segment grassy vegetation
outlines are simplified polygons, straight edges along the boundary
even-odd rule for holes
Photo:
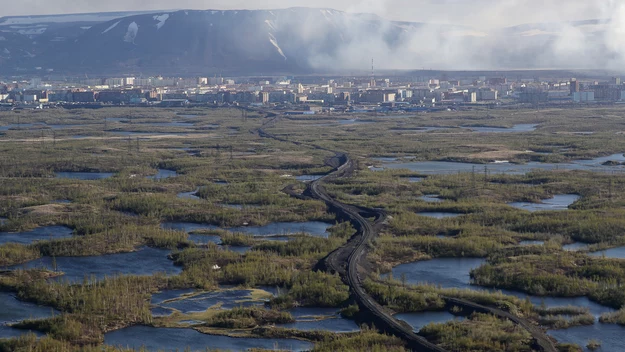
[[[529,351],[534,351],[531,347],[531,336],[523,329],[509,321],[505,321],[489,315],[479,314],[473,314],[469,319],[462,321],[454,321],[444,324],[430,324],[421,329],[420,334],[449,350],[456,351]]]
[[[471,276],[479,285],[513,289],[536,295],[568,297],[587,296],[598,303],[619,309],[625,304],[625,295],[622,289],[622,283],[625,278],[625,265],[622,261],[599,258],[590,258],[583,254],[563,252],[556,253],[491,259],[490,263],[472,271]]]
[[[154,324],[149,305],[150,295],[167,288],[192,288],[212,290],[224,284],[249,288],[264,285],[283,288],[283,294],[269,302],[273,309],[245,308],[205,315],[206,329],[243,328],[256,336],[300,338],[318,342],[314,351],[406,351],[402,341],[368,330],[355,334],[307,333],[262,327],[292,319],[280,309],[298,306],[343,308],[343,316],[354,316],[358,309],[349,305],[349,292],[338,276],[311,272],[316,263],[356,233],[350,223],[336,223],[328,239],[297,235],[288,242],[263,241],[244,234],[227,231],[231,227],[265,225],[274,222],[337,221],[321,201],[294,199],[281,191],[290,184],[300,191],[305,187],[290,175],[320,174],[331,170],[323,161],[334,153],[306,146],[311,144],[349,153],[359,164],[355,177],[333,181],[325,187],[335,198],[350,204],[384,208],[391,216],[369,258],[380,273],[398,264],[441,257],[485,257],[490,261],[473,273],[475,282],[486,286],[515,289],[538,295],[569,296],[585,295],[598,302],[620,309],[623,305],[622,283],[625,269],[620,261],[561,251],[561,245],[577,241],[593,244],[595,250],[625,245],[625,174],[578,171],[531,172],[525,175],[483,175],[484,164],[498,159],[514,162],[566,162],[625,152],[625,140],[614,132],[625,131],[623,107],[567,110],[482,110],[410,115],[392,118],[383,115],[360,117],[376,122],[376,129],[366,125],[339,125],[333,122],[346,116],[289,117],[267,127],[274,134],[301,145],[268,139],[249,133],[267,121],[260,114],[250,113],[246,119],[237,109],[191,109],[115,108],[96,110],[0,112],[0,125],[32,123],[41,125],[30,130],[16,128],[0,133],[0,217],[9,219],[0,225],[0,232],[29,230],[39,226],[64,225],[74,230],[74,238],[47,240],[28,245],[6,244],[0,246],[0,267],[44,257],[92,256],[133,251],[142,246],[172,249],[173,264],[183,267],[179,276],[116,277],[73,284],[45,280],[53,274],[34,270],[5,273],[0,277],[0,287],[16,292],[19,298],[56,308],[62,314],[42,321],[26,321],[19,325],[50,334],[39,341],[32,336],[0,342],[0,351],[109,350],[100,346],[105,332],[135,324]],[[397,312],[415,312],[445,309],[444,297],[462,298],[507,311],[552,329],[590,323],[587,311],[542,309],[524,300],[500,294],[407,285],[398,278],[382,281],[375,275],[366,281],[366,288],[378,302]],[[465,321],[427,327],[421,332],[431,340],[453,351],[531,351],[527,333],[511,324],[489,316],[476,315]],[[476,173],[428,176],[423,182],[413,183],[407,178],[421,175],[410,170],[369,171],[368,166],[381,164],[371,157],[415,157],[407,160],[456,160],[476,163]],[[201,233],[219,236],[225,246],[252,246],[252,250],[242,255],[215,245],[195,245],[184,232],[160,229],[161,222],[178,221],[216,225],[223,229]],[[537,202],[559,194],[577,194],[582,197],[568,211],[531,213],[505,205],[517,201]],[[520,134],[475,134],[458,126],[512,126],[519,123],[538,123],[537,131]],[[112,178],[92,181],[53,178],[60,171],[112,172]],[[434,211],[464,214],[456,218],[439,220],[416,215]],[[178,177],[159,180],[147,179],[159,169],[176,170]],[[623,310],[602,317],[602,321],[624,325]],[[545,240],[545,246],[520,247],[522,240]],[[193,128],[162,125],[181,120],[195,124]],[[197,190],[198,199],[182,199],[177,194]],[[428,203],[418,198],[436,194],[443,202]],[[445,129],[422,133],[417,128],[434,125]],[[52,130],[42,124],[80,125]],[[584,131],[596,132],[582,137],[570,133]],[[122,135],[133,130],[143,134]]]
[[[283,312],[272,310],[267,310],[260,308],[235,308],[231,310],[219,313],[214,316],[208,321],[206,322],[206,326],[230,329],[241,329],[252,328],[258,326],[273,324],[284,324],[296,322],[289,312]]]

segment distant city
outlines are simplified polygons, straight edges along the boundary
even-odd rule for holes
[[[161,77],[122,77],[74,79],[38,78],[16,81],[0,80],[0,103],[2,109],[47,108],[59,105],[66,107],[99,107],[123,105],[148,106],[248,106],[264,106],[283,111],[287,114],[311,114],[335,111],[346,112],[423,111],[441,109],[459,109],[482,105],[500,107],[525,105],[602,104],[625,101],[625,86],[618,76],[606,81],[568,79],[545,81],[537,79],[510,79],[500,76],[476,76],[470,79],[457,79],[446,77],[406,77],[378,78],[373,75],[362,77],[339,77],[332,79],[325,77],[262,77],[248,78],[199,77],[191,78]]]

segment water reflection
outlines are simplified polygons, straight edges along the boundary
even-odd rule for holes
[[[139,349],[143,347],[149,351],[165,350],[169,351],[184,350],[205,352],[207,348],[235,351],[246,351],[250,349],[284,350],[299,351],[312,350],[313,343],[292,339],[235,338],[224,336],[206,335],[191,329],[156,328],[144,326],[135,326],[128,328],[111,332],[105,335],[105,344]]]
[[[526,164],[499,163],[485,164],[479,164],[458,162],[436,161],[406,162],[395,162],[383,163],[383,168],[375,168],[378,169],[407,169],[420,174],[430,175],[458,173],[461,172],[474,172],[483,173],[485,168],[489,173],[496,174],[524,174],[536,170],[582,170],[599,172],[612,171],[618,170],[619,171],[625,170],[625,165],[620,165],[606,166],[604,162],[612,160],[617,161],[624,160],[625,158],[622,154],[615,154],[615,155],[587,160],[579,160],[568,163],[548,163],[530,162]]]
[[[579,195],[571,194],[567,194],[563,195],[557,195],[550,199],[544,200],[540,203],[518,202],[508,203],[508,205],[519,209],[526,210],[531,212],[542,211],[556,211],[567,210],[570,206],[581,198]]]
[[[56,172],[56,178],[63,179],[91,180],[97,180],[106,179],[111,177],[115,174],[110,173],[86,172]]]
[[[29,231],[19,232],[0,232],[0,244],[10,243],[29,244],[37,241],[68,238],[73,236],[73,230],[64,226],[48,226],[46,227],[40,227]]]
[[[613,312],[614,309],[600,305],[591,301],[585,297],[567,298],[551,297],[542,297],[529,295],[522,292],[502,289],[490,289],[470,284],[470,271],[477,268],[487,262],[482,258],[438,258],[433,260],[416,262],[400,265],[392,269],[392,274],[395,279],[402,277],[405,278],[407,283],[414,284],[429,283],[445,288],[469,289],[496,292],[500,291],[505,294],[514,296],[522,299],[529,298],[532,303],[539,306],[544,304],[547,307],[557,307],[573,305],[579,307],[585,307],[589,308],[590,312],[597,317],[606,312]]]
[[[625,247],[617,247],[619,248],[614,248],[601,251],[588,253],[590,256],[597,257],[602,257],[614,259],[625,259]]]
[[[49,307],[45,307],[30,303],[19,301],[12,293],[4,292],[0,292],[0,338],[8,338],[17,337],[28,333],[30,330],[22,330],[13,328],[7,325],[26,320],[48,318],[61,313]],[[40,336],[43,334],[34,331],[34,333]]]
[[[591,351],[586,346],[590,340],[596,340],[601,342],[601,347],[593,351],[598,352],[607,352],[622,351],[624,345],[625,327],[617,325],[603,324],[598,323],[591,326],[574,327],[563,330],[550,330],[548,333],[560,342],[573,343],[580,345],[585,351]]]
[[[178,274],[183,270],[175,266],[168,258],[170,251],[145,247],[135,252],[87,257],[45,257],[23,264],[13,266],[9,268],[13,270],[18,269],[46,269],[52,271],[61,272],[65,274],[55,279],[61,281],[68,281],[72,283],[77,283],[81,282],[86,278],[94,278],[100,280],[106,277],[111,277],[121,275],[151,275],[157,273],[164,273],[172,275]]]
[[[332,225],[322,222],[311,221],[311,222],[296,223],[282,222],[273,223],[263,226],[254,226],[227,228],[220,228],[213,225],[179,222],[168,222],[161,225],[162,228],[167,229],[179,230],[187,232],[191,232],[201,230],[210,230],[221,229],[230,231],[236,233],[243,233],[255,236],[264,237],[275,235],[283,235],[281,236],[303,233],[318,237],[328,238],[329,234],[328,230]]]

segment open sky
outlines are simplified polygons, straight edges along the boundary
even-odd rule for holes
[[[484,29],[509,26],[526,23],[566,21],[611,17],[615,7],[622,6],[622,0],[434,0],[265,0],[261,1],[255,0],[125,0],[25,0],[14,1],[3,0],[10,2],[10,6],[3,6],[0,12],[0,16],[33,15],[71,13],[122,11],[188,9],[266,9],[296,7],[321,7],[353,12],[371,12],[393,20],[462,24]]]

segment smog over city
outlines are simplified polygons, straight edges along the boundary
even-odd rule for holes
[[[0,351],[119,352],[197,351],[424,352],[620,352],[625,344],[625,5],[624,1],[490,0],[299,1],[23,0],[2,7],[0,15]]]

